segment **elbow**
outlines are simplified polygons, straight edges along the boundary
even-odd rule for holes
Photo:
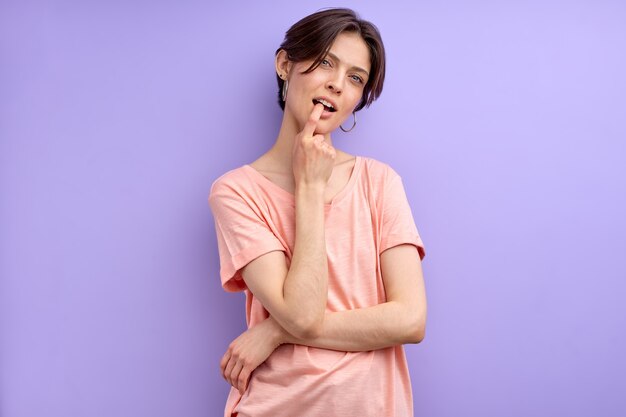
[[[414,330],[411,335],[411,339],[409,343],[416,344],[420,343],[424,340],[425,336],[425,325]]]
[[[426,326],[426,322],[425,317],[419,317],[411,323],[408,327],[406,333],[407,338],[406,343],[416,344],[420,343],[424,340],[425,336]]]
[[[304,340],[312,340],[317,338],[322,335],[320,334],[322,333],[321,326],[310,326],[299,329],[300,334],[297,337]]]
[[[308,340],[317,338],[321,336],[323,325],[323,316],[320,318],[313,317],[307,318],[303,318],[296,323],[294,323],[293,330],[293,335],[298,338]]]

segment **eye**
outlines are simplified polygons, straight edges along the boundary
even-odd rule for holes
[[[326,59],[322,59],[321,64],[327,63],[325,64],[330,65],[330,62]]]
[[[356,75],[354,75],[353,74],[352,79],[362,84],[363,83],[363,79],[360,77]]]

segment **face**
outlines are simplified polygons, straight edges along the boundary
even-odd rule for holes
[[[323,98],[327,104],[332,104],[334,111],[326,107],[317,125],[316,133],[323,134],[329,133],[339,127],[351,114],[361,99],[370,71],[370,58],[368,46],[358,33],[344,32],[337,36],[328,53],[316,69],[306,75],[301,73],[312,64],[313,60],[295,63],[288,63],[288,78],[289,82],[285,107],[285,117],[294,117],[299,129],[303,127],[318,99]]]

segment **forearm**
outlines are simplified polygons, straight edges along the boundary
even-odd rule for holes
[[[390,301],[375,306],[359,309],[325,313],[322,329],[319,337],[305,338],[297,338],[285,331],[280,332],[280,342],[298,344],[327,349],[343,351],[366,351],[385,348],[408,343],[419,343],[424,337],[426,314],[426,306],[410,307],[396,301]],[[274,321],[275,326],[281,325]]]
[[[323,187],[316,187],[302,186],[296,188],[296,233],[292,260],[283,287],[285,304],[292,317],[296,317],[300,321],[297,327],[306,329],[319,328],[323,321],[327,301],[328,285],[328,272],[326,252]]]

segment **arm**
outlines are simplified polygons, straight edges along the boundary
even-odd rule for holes
[[[365,351],[384,348],[407,343],[420,343],[425,335],[427,305],[421,263],[416,248],[411,245],[405,244],[388,249],[381,254],[381,268],[388,301],[372,307],[338,312],[326,313],[321,334],[317,337],[297,338],[279,328],[278,324],[271,316],[268,320],[274,328],[267,330],[277,338],[279,343],[290,343],[343,351]]]
[[[324,318],[328,288],[328,270],[326,252],[324,204],[324,192],[334,165],[335,150],[323,140],[323,136],[313,134],[324,107],[317,103],[302,131],[294,138],[293,153],[293,170],[295,186],[295,222],[296,234],[291,265],[287,268],[284,253],[276,251],[265,254],[254,260],[243,268],[241,274],[247,286],[280,325],[290,334],[300,338],[314,337],[318,335]]]
[[[251,292],[255,295],[282,328],[290,334],[305,338],[317,335],[322,323],[327,296],[327,270],[324,229],[323,194],[314,189],[299,189],[296,196],[296,235],[291,266],[288,270],[283,251],[275,251],[261,256],[251,262],[242,269],[242,276]]]
[[[381,268],[388,301],[375,306],[361,309],[326,313],[321,333],[318,337],[298,338],[283,329],[273,316],[247,330],[231,343],[220,364],[224,378],[243,393],[253,370],[267,359],[280,344],[289,343],[342,351],[368,351],[408,343],[420,343],[425,336],[426,310],[426,299],[420,258],[414,246],[405,244],[390,248],[381,254]],[[242,369],[235,375],[231,369]]]

